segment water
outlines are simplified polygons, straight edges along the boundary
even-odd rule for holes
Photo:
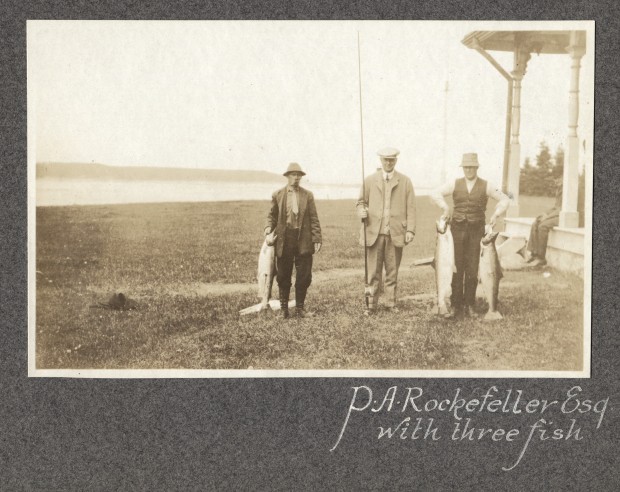
[[[215,181],[124,181],[45,178],[36,180],[36,206],[84,205],[163,202],[191,202],[245,200],[269,200],[273,192],[286,184],[270,183]],[[356,199],[360,188],[352,185],[331,185],[308,183],[307,188],[311,190],[317,199]]]

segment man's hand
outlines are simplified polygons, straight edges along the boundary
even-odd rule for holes
[[[318,254],[321,249],[322,245],[321,243],[314,243],[314,252]]]
[[[358,207],[357,210],[358,217],[362,220],[366,219],[368,216],[368,209],[365,207]]]
[[[264,236],[266,236],[271,233],[271,227],[266,227],[264,230]]]
[[[265,236],[265,240],[268,246],[272,246],[275,244],[277,236],[274,231]]]
[[[450,222],[452,215],[449,208],[447,208],[443,210],[442,219],[444,219],[446,222]]]
[[[405,238],[405,243],[408,244],[413,241],[414,237],[415,234],[412,232],[407,230]]]

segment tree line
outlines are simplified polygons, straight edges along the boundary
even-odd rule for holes
[[[540,196],[555,196],[558,184],[562,179],[565,154],[563,147],[559,145],[554,155],[552,155],[547,143],[543,141],[540,144],[538,153],[533,165],[529,157],[525,159],[524,164],[520,172],[520,181],[519,185],[520,193],[527,195]]]

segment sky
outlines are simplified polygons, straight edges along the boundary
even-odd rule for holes
[[[360,41],[364,160],[366,176],[379,165],[377,150],[388,145],[402,151],[396,168],[422,187],[437,186],[445,162],[448,177],[457,177],[462,153],[478,152],[482,176],[500,183],[503,158],[507,82],[481,55],[460,43],[470,31],[525,28],[523,24],[490,22],[329,21],[29,21],[28,30],[29,133],[36,162],[93,162],[115,165],[264,170],[282,174],[290,161],[302,164],[309,182],[354,184],[361,181],[362,163],[357,35]],[[569,55],[532,55],[522,86],[521,157],[535,157],[540,142],[545,140],[553,151],[565,142],[567,133],[570,62]],[[592,131],[587,117],[592,103],[582,91],[580,139]],[[493,56],[510,72],[513,54],[492,52]],[[593,64],[590,52],[583,59],[582,87]]]

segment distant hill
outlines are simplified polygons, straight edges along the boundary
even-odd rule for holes
[[[163,180],[167,181],[178,180],[228,181],[243,182],[267,182],[282,183],[284,179],[281,175],[264,171],[242,170],[203,169],[189,168],[150,167],[128,166],[124,167],[107,165],[95,163],[37,163],[36,170],[36,178],[96,179],[111,180]]]

